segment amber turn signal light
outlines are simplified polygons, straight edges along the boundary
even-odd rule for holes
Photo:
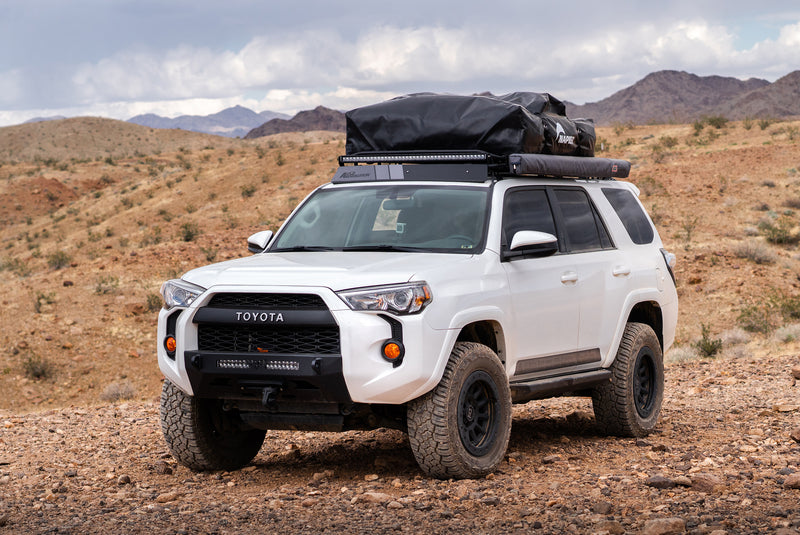
[[[403,357],[404,353],[404,348],[401,342],[394,340],[389,340],[383,344],[382,349],[382,356],[387,360],[391,362],[396,362]]]
[[[175,352],[177,347],[177,343],[176,340],[174,336],[169,336],[165,339],[164,344],[164,346],[168,353],[173,353]]]

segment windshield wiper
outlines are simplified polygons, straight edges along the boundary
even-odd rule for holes
[[[406,246],[386,244],[382,244],[378,245],[363,245],[346,247],[342,248],[342,251],[355,251],[359,252],[364,251],[381,251],[404,252],[418,252],[427,250],[426,248],[420,247]]]
[[[326,246],[318,246],[296,245],[298,246],[286,247],[278,248],[270,250],[269,252],[305,252],[328,251],[340,250],[342,249]]]

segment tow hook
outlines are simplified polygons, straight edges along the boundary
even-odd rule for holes
[[[277,397],[281,390],[281,387],[269,386],[263,389],[262,394],[262,398],[261,402],[264,407],[269,409],[273,409],[277,408]]]

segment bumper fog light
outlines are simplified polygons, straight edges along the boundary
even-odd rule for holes
[[[174,354],[178,345],[174,336],[168,336],[164,341],[164,347],[169,354]]]
[[[400,361],[404,355],[404,348],[401,342],[394,340],[389,340],[383,344],[382,349],[382,356],[387,360],[391,362],[396,363]]]

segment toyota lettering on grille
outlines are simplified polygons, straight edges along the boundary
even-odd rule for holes
[[[245,312],[236,311],[236,320],[240,322],[249,323],[284,323],[284,317],[282,313],[270,312],[253,312],[243,311]]]

